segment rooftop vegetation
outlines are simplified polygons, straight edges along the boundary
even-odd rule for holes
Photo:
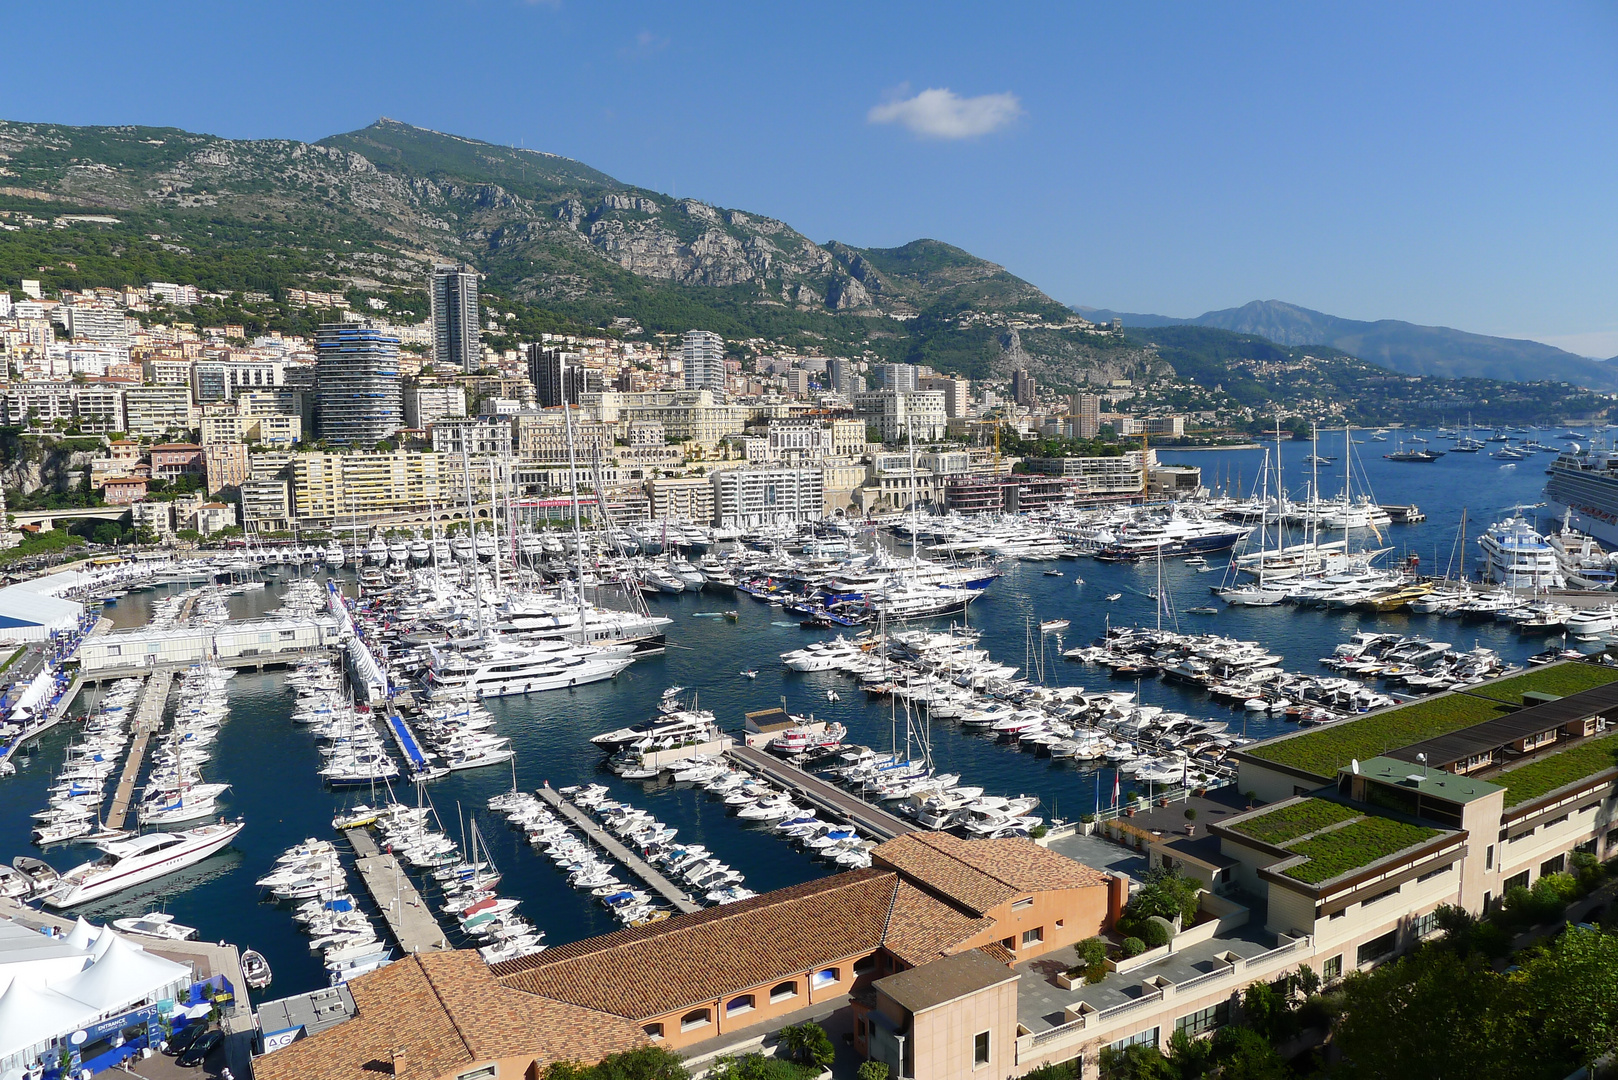
[[[1328,834],[1299,841],[1288,847],[1293,853],[1307,857],[1307,861],[1285,870],[1284,875],[1309,884],[1316,884],[1360,868],[1438,835],[1437,830],[1380,817],[1365,817]]]
[[[1329,780],[1352,759],[1368,759],[1401,747],[1466,728],[1500,716],[1507,710],[1502,704],[1462,694],[1449,694],[1320,728],[1305,734],[1250,748],[1246,751],[1254,757],[1305,770]]]
[[[1576,661],[1546,667],[1508,678],[1486,683],[1468,690],[1469,694],[1517,704],[1522,704],[1524,693],[1529,691],[1562,696],[1567,696],[1618,681],[1618,668]]]
[[[1568,749],[1541,757],[1492,777],[1490,781],[1506,788],[1505,806],[1509,808],[1531,801],[1562,787],[1612,768],[1618,764],[1618,732],[1587,740]]]
[[[1360,816],[1360,812],[1327,799],[1308,798],[1300,802],[1279,806],[1260,815],[1230,826],[1231,830],[1269,844],[1280,845],[1319,830]]]

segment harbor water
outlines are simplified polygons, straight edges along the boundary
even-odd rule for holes
[[[487,701],[518,757],[510,764],[451,774],[424,787],[447,833],[458,840],[475,819],[501,873],[500,894],[522,900],[521,912],[557,944],[619,929],[617,922],[486,807],[488,797],[511,788],[601,782],[732,865],[756,892],[776,889],[832,872],[762,825],[743,822],[698,788],[622,780],[600,768],[604,756],[587,740],[600,732],[648,719],[666,688],[681,685],[727,729],[739,729],[745,712],[779,705],[847,725],[849,742],[903,749],[904,717],[889,701],[868,700],[854,681],[834,672],[787,672],[778,654],[833,633],[800,629],[797,620],[743,594],[686,594],[652,597],[653,610],[672,619],[667,653],[639,660],[612,681],[561,691]],[[265,996],[276,997],[326,985],[326,972],[286,907],[267,902],[254,882],[287,847],[305,838],[336,839],[331,816],[371,792],[330,793],[319,782],[320,757],[312,734],[290,722],[295,696],[281,673],[242,671],[229,681],[230,712],[204,771],[207,779],[233,785],[222,803],[247,823],[231,847],[195,867],[84,910],[96,921],[162,909],[208,938],[262,951],[276,976]],[[1063,661],[1060,650],[1091,641],[1110,625],[1155,624],[1158,565],[1065,561],[1004,564],[1004,574],[965,616],[990,654],[1052,684],[1114,690],[1135,688],[1109,678],[1107,670]],[[1179,629],[1261,641],[1293,672],[1326,674],[1317,661],[1362,628],[1420,635],[1467,649],[1484,645],[1516,663],[1549,643],[1491,621],[1463,623],[1434,616],[1281,607],[1186,614],[1183,609],[1213,603],[1207,591],[1222,578],[1222,554],[1209,574],[1170,560],[1160,569]],[[1476,563],[1475,535],[1515,507],[1538,503],[1548,456],[1538,455],[1509,470],[1487,455],[1450,454],[1430,464],[1389,463],[1379,456],[1394,447],[1361,432],[1356,464],[1380,502],[1419,505],[1428,521],[1385,531],[1391,557],[1418,554],[1424,571],[1445,568],[1464,508],[1469,519],[1468,567]],[[1042,816],[1076,817],[1112,800],[1112,769],[1044,758],[941,721],[929,731],[936,766],[994,794],[1038,794]],[[29,842],[32,814],[41,808],[74,729],[66,724],[44,735],[14,776],[0,780],[0,855],[40,854]],[[1232,731],[1260,737],[1290,730],[1284,719],[1224,707],[1196,691],[1159,681],[1139,686],[1141,700],[1191,714],[1228,720]],[[1164,449],[1161,460],[1202,466],[1205,484],[1252,490],[1264,451],[1178,452]],[[119,628],[143,625],[155,600],[184,586],[131,592],[106,610]],[[273,577],[267,589],[230,598],[232,618],[256,617],[273,610],[283,589]],[[1298,498],[1312,470],[1302,462],[1309,443],[1283,444],[1285,487]],[[1341,486],[1342,432],[1321,437],[1320,452],[1340,459],[1321,469],[1321,489],[1328,497]],[[43,857],[62,870],[94,856],[83,845],[52,848]],[[1040,635],[1039,620],[1071,619],[1063,634]],[[79,714],[94,702],[88,690],[71,712]],[[413,803],[422,795],[407,788],[397,797]]]

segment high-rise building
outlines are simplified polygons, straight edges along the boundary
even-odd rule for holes
[[[681,351],[686,389],[706,389],[718,394],[724,393],[726,386],[724,340],[719,334],[709,331],[689,330],[682,337]]]
[[[877,365],[878,389],[904,392],[918,390],[917,379],[918,375],[916,365],[899,363]]]
[[[970,406],[970,384],[969,380],[947,376],[925,376],[918,379],[917,389],[926,390],[939,390],[944,391],[947,417],[951,419],[968,417]]]
[[[526,346],[530,380],[534,387],[537,402],[541,408],[556,408],[564,403],[577,405],[581,394],[602,391],[602,376],[600,370],[583,367],[578,355],[536,344]]]
[[[478,274],[471,268],[449,264],[437,264],[433,268],[429,283],[433,329],[433,364],[454,367],[469,372],[478,371],[481,361],[481,342],[479,334]]]
[[[336,443],[369,445],[393,435],[404,424],[402,385],[399,369],[397,339],[355,322],[322,324],[316,335],[317,355],[316,426],[319,437]]]
[[[1097,395],[1077,393],[1070,396],[1070,412],[1072,417],[1075,437],[1088,439],[1096,437],[1099,432],[1101,398]]]
[[[1015,403],[1024,406],[1033,406],[1037,404],[1037,396],[1034,378],[1026,368],[1019,368],[1012,373],[1012,392]]]
[[[849,398],[855,393],[865,389],[863,376],[858,373],[855,361],[847,358],[838,357],[828,360],[828,372],[829,388],[836,393]]]

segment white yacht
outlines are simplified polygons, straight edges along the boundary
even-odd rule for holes
[[[1510,588],[1565,588],[1566,581],[1559,564],[1556,549],[1538,533],[1527,519],[1514,515],[1490,527],[1477,541],[1487,557],[1489,578]]]
[[[582,613],[578,604],[551,596],[530,594],[510,596],[497,614],[496,629],[528,638],[559,640],[596,645],[631,643],[640,651],[662,646],[666,627],[674,622],[670,618],[589,606]]]
[[[102,858],[85,863],[62,875],[57,889],[43,901],[52,908],[65,909],[112,895],[195,864],[227,846],[243,827],[243,821],[221,822],[177,832],[156,832],[101,844]]]
[[[479,697],[508,695],[572,687],[613,678],[633,661],[632,645],[597,648],[581,647],[558,641],[522,643],[494,638],[463,650],[431,649],[428,673],[429,695],[438,698],[468,692]]]

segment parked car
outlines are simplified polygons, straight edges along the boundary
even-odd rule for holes
[[[176,1062],[181,1067],[193,1067],[201,1065],[216,1046],[224,1040],[224,1034],[221,1030],[213,1029],[202,1035],[187,1049],[177,1057]]]

